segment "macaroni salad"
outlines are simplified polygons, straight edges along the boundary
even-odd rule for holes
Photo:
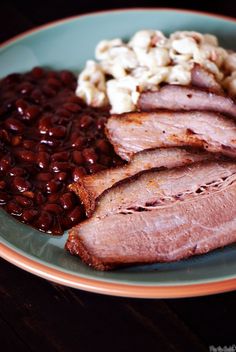
[[[95,107],[101,107],[110,104],[112,113],[121,113],[135,110],[137,101],[141,92],[145,90],[156,90],[161,83],[186,85],[190,84],[191,78],[191,70],[195,62],[199,64],[213,74],[218,82],[228,91],[230,95],[236,95],[236,53],[227,50],[219,46],[218,40],[214,35],[208,34],[203,34],[191,31],[180,31],[172,33],[168,38],[161,31],[155,30],[141,30],[134,34],[130,41],[126,43],[120,39],[103,40],[97,44],[95,51],[95,57],[97,61],[92,60],[88,60],[84,69],[80,74],[78,78],[78,83],[76,91],[77,96],[81,97],[88,105]]]

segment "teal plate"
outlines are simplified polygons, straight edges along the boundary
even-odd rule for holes
[[[83,264],[78,257],[71,256],[63,249],[67,236],[66,232],[61,238],[52,237],[41,233],[17,221],[4,212],[0,210],[0,232],[1,238],[0,249],[2,257],[15,264],[35,274],[62,284],[91,291],[109,294],[136,297],[178,297],[202,295],[236,289],[236,264],[235,245],[224,248],[204,255],[181,261],[168,264],[157,264],[132,267],[109,272],[97,272]],[[115,37],[128,38],[137,30],[152,28],[159,29],[167,33],[179,30],[191,30],[212,33],[218,36],[222,46],[236,50],[236,20],[188,11],[161,9],[135,9],[110,11],[80,16],[56,22],[21,35],[3,44],[0,49],[0,78],[12,72],[23,72],[39,65],[56,69],[67,69],[78,72],[89,58],[93,58],[95,45],[102,39]]]

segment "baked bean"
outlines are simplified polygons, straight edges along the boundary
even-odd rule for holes
[[[76,182],[80,179],[85,175],[86,175],[86,171],[84,167],[76,167],[73,172],[72,175],[74,182]]]
[[[22,136],[16,135],[17,136],[12,136],[11,141],[11,145],[15,147],[16,146],[20,145],[22,140]]]
[[[52,116],[50,115],[46,115],[42,116],[39,122],[39,127],[38,125],[39,131],[42,134],[44,134],[48,132],[51,127],[52,129]]]
[[[42,169],[46,169],[48,167],[50,159],[50,155],[48,153],[44,152],[39,152],[37,156],[37,160],[38,166]]]
[[[47,84],[52,87],[52,88],[57,90],[61,88],[61,83],[56,77],[52,77],[47,80]]]
[[[73,96],[69,96],[67,99],[68,104],[69,103],[73,103],[77,104],[81,106],[82,104],[84,107],[84,102],[81,100],[82,99],[74,95],[71,95]]]
[[[36,79],[38,79],[42,78],[45,73],[45,71],[40,67],[34,67],[31,71],[31,76]]]
[[[120,162],[104,135],[103,128],[108,115],[105,109],[101,110],[88,107],[79,97],[75,96],[74,91],[76,84],[76,77],[70,71],[62,71],[58,73],[54,71],[46,71],[36,66],[30,73],[10,76],[0,81],[0,153],[0,206],[23,222],[27,223],[37,228],[41,231],[58,235],[83,219],[85,215],[83,208],[75,194],[68,191],[68,184],[79,180],[88,173],[92,173]]]
[[[8,143],[12,142],[11,141],[10,133],[4,129],[3,129],[1,130],[0,131],[0,138],[4,141]]]
[[[50,203],[57,203],[59,198],[59,194],[57,193],[53,193],[55,194],[49,194],[47,198],[47,201]]]
[[[15,106],[15,99],[11,96],[13,95],[9,95],[9,97],[5,97],[3,104],[2,102],[2,107],[4,111],[4,113],[9,113],[14,114]]]
[[[73,225],[73,224],[69,218],[66,216],[68,215],[61,217],[60,218],[60,222],[63,228],[64,229],[68,229],[72,227]]]
[[[58,77],[58,72],[52,70],[48,70],[46,73],[46,75],[48,79],[53,78],[57,79]]]
[[[105,117],[101,117],[97,119],[96,126],[98,130],[99,130],[103,129],[107,119]]]
[[[16,195],[15,198],[16,201],[20,206],[25,207],[29,207],[33,205],[33,203],[31,199],[20,195]]]
[[[36,119],[36,118],[40,113],[40,108],[36,106],[32,105],[28,107],[27,107],[24,112],[23,118],[26,120],[30,121]]]
[[[50,147],[54,148],[59,147],[60,143],[61,142],[57,140],[52,138],[53,137],[42,137],[40,143],[47,145]]]
[[[0,205],[5,205],[8,201],[10,198],[10,197],[7,193],[3,192],[0,192]]]
[[[62,71],[61,71],[59,75],[61,80],[64,84],[69,85],[75,81],[75,78],[73,74],[70,71],[64,70]]]
[[[21,77],[21,74],[17,73],[12,73],[8,75],[3,79],[3,83],[6,84],[10,84],[19,82]]]
[[[4,173],[8,171],[11,167],[12,163],[12,159],[10,155],[7,155],[3,157],[0,161],[0,171],[4,172]]]
[[[43,172],[39,173],[36,175],[36,179],[40,181],[44,181],[46,182],[50,181],[53,177],[54,176],[50,173],[45,173],[47,172],[43,173],[41,173]]]
[[[38,147],[36,148],[38,152],[48,152],[48,146],[44,144],[40,144],[36,146]]]
[[[28,104],[25,100],[21,99],[17,99],[15,104],[18,111],[21,115],[23,115],[28,106]]]
[[[29,82],[23,82],[23,83],[19,85],[19,92],[24,95],[29,95],[32,91],[34,86]]]
[[[65,182],[68,176],[66,172],[58,172],[60,173],[55,173],[55,179],[62,182]]]
[[[78,137],[74,139],[76,140],[72,141],[72,147],[77,148],[79,149],[83,147],[86,141],[84,137],[80,136],[82,137]]]
[[[23,194],[22,195],[28,198],[32,199],[36,196],[35,195],[32,191],[26,191],[21,193]]]
[[[53,162],[54,161],[66,161],[68,160],[70,155],[69,152],[65,151],[61,151],[63,152],[54,153],[51,158]]]
[[[38,211],[34,209],[26,209],[28,210],[24,210],[22,214],[22,218],[24,222],[28,223],[32,221],[36,216],[37,214],[38,216]]]
[[[74,197],[72,193],[70,192],[66,193],[64,193],[60,198],[60,202],[63,208],[67,210],[69,210],[73,208],[75,202],[74,201]]]
[[[57,124],[61,126],[66,126],[66,127],[68,131],[68,127],[70,124],[69,119],[68,117],[58,116],[58,119]]]
[[[24,169],[20,167],[14,167],[9,170],[9,175],[12,176],[22,176],[26,175],[26,173],[25,169]]]
[[[67,215],[71,222],[74,224],[78,223],[81,219],[83,215],[81,208],[81,206],[76,206],[73,210],[68,213],[68,215]]]
[[[40,230],[44,231],[48,231],[53,220],[52,216],[49,212],[43,211],[42,211],[36,221],[36,224],[39,229]]]
[[[90,116],[88,115],[84,115],[80,118],[79,123],[80,127],[83,128],[88,128],[93,122],[93,118]]]
[[[48,130],[49,136],[51,136],[58,139],[63,138],[65,136],[67,129],[66,131],[66,127],[62,126],[55,126],[57,127],[53,127]]]
[[[36,203],[36,204],[40,205],[44,203],[46,199],[44,195],[43,196],[42,192],[38,191],[37,192],[36,191],[34,195],[34,199]]]
[[[37,143],[35,142],[37,141],[27,140],[23,140],[22,145],[25,149],[30,150],[34,150],[35,147]]]
[[[98,157],[94,149],[90,148],[85,148],[82,152],[82,154],[86,162],[89,163],[94,164],[98,159]]]
[[[6,182],[4,180],[0,180],[0,190],[4,190],[6,187]]]
[[[82,108],[78,105],[73,103],[67,103],[63,105],[64,106],[62,107],[70,112],[74,112],[75,113],[80,111],[81,109]]]
[[[57,192],[60,185],[60,182],[56,180],[50,180],[46,185],[46,189],[47,193],[55,193]]]
[[[81,151],[76,150],[72,152],[72,157],[74,162],[79,165],[82,165],[84,161],[84,158]]]
[[[32,163],[36,162],[37,154],[29,150],[18,150],[20,151],[16,151],[16,155],[23,161]]]
[[[68,117],[68,118],[72,116],[71,115],[70,111],[67,110],[63,108],[60,108],[56,110],[56,112],[59,116]]]
[[[50,212],[48,213],[54,213],[52,214],[58,215],[62,213],[63,211],[63,209],[57,204],[46,204],[43,209],[46,211]]]
[[[22,208],[16,203],[13,201],[9,201],[7,204],[7,211],[12,215],[17,216],[21,216],[22,212]]]
[[[15,132],[22,133],[24,129],[24,125],[21,121],[17,120],[14,118],[8,118],[5,122],[5,124],[6,128],[10,130]]]
[[[56,161],[51,163],[50,167],[53,172],[59,172],[64,171],[71,170],[71,164],[68,162],[60,162]]]
[[[96,146],[100,152],[107,154],[110,154],[111,150],[111,147],[109,143],[104,139],[98,139],[96,142]]]
[[[8,170],[11,168],[11,164],[8,163],[8,160],[6,160],[6,156],[1,152],[0,153],[0,177],[3,177],[4,174],[7,174]],[[1,145],[1,141],[0,143]]]
[[[56,90],[51,87],[50,87],[46,85],[42,88],[43,93],[48,97],[54,97],[56,94]]]
[[[13,189],[17,191],[22,192],[28,191],[31,187],[31,186],[30,182],[21,177],[17,176],[16,175],[13,179],[11,184],[12,184]]]
[[[37,88],[33,90],[31,94],[31,99],[35,102],[33,103],[37,103],[39,104],[43,102],[44,98],[43,94],[40,89],[37,89]]]

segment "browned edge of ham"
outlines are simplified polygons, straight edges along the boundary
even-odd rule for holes
[[[131,162],[122,166],[101,171],[95,174],[85,176],[78,181],[70,185],[69,189],[76,193],[85,207],[86,215],[91,216],[95,209],[96,203],[100,198],[104,192],[120,182],[122,182],[127,179],[147,170],[151,170],[155,168],[171,168],[185,165],[204,160],[211,160],[216,157],[213,154],[192,149],[180,148],[159,148],[161,149],[148,150],[137,154],[132,158]]]
[[[236,163],[228,161],[203,161],[196,163],[171,169],[161,170],[150,170],[138,175],[134,178],[118,184],[105,192],[102,197],[98,200],[96,210],[94,216],[100,219],[113,214],[120,213],[126,214],[138,211],[148,211],[165,206],[172,203],[182,201],[215,191],[236,180]]]
[[[157,172],[148,172],[141,175],[133,182],[123,184],[123,194],[119,189],[115,191],[117,198],[113,194],[118,185],[109,190],[107,194],[116,206],[111,209],[109,202],[105,201],[100,206],[104,209],[95,212],[93,217],[78,225],[70,231],[66,247],[72,254],[79,255],[84,262],[99,270],[107,270],[125,265],[160,262],[169,262],[186,258],[193,255],[206,253],[214,249],[236,242],[236,209],[235,205],[236,189],[236,166],[234,162],[221,161],[217,162],[202,162],[179,168]],[[150,189],[142,193],[143,185],[147,181]],[[119,195],[123,198],[123,207],[119,206]],[[144,208],[140,205],[145,204]]]
[[[210,251],[236,242],[236,209],[235,205],[236,191],[236,182],[227,188],[214,193],[185,202],[176,203],[170,206],[155,210],[128,214],[116,214],[100,220],[95,217],[88,220],[73,228],[70,232],[66,247],[71,253],[79,256],[87,264],[98,270],[110,270],[125,265],[144,264],[158,262],[169,262],[187,258],[194,255],[206,253]]]
[[[198,88],[186,86],[174,85],[166,85],[155,91],[148,91],[141,93],[138,102],[138,108],[142,111],[151,111],[159,109],[164,109],[177,111],[181,110],[185,110],[190,111],[190,110],[213,111],[218,112],[222,114],[236,118],[236,106],[235,102],[231,98]]]
[[[236,125],[234,121],[218,113],[202,111],[177,112],[173,111],[164,110],[156,112],[135,112],[118,115],[113,115],[107,120],[105,132],[109,140],[113,145],[116,152],[120,157],[128,161],[133,157],[133,155],[144,150],[163,147],[176,147],[185,146],[201,148],[214,153],[219,153],[234,158],[236,157]]]
[[[200,65],[196,63],[194,63],[194,65],[191,71],[191,84],[196,87],[203,89],[206,89],[213,92],[217,94],[224,94],[224,92],[220,84],[216,79],[213,73],[210,72]]]

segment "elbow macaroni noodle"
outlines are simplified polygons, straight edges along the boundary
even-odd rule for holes
[[[228,51],[219,46],[217,38],[210,34],[203,34],[191,31],[180,31],[172,33],[168,38],[162,32],[155,30],[141,30],[134,34],[130,41],[126,43],[119,38],[111,40],[103,40],[99,42],[95,50],[95,56],[97,61],[88,60],[84,69],[79,75],[76,93],[81,98],[89,105],[96,107],[101,107],[110,104],[112,113],[121,113],[135,110],[137,101],[141,92],[147,90],[156,90],[161,83],[188,85],[191,80],[191,70],[194,63],[198,63],[215,75],[216,78],[231,95],[236,95],[236,53]]]

